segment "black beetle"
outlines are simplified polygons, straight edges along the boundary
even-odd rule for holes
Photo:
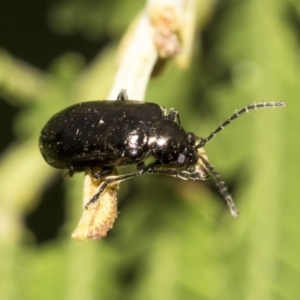
[[[128,100],[126,91],[122,90],[118,96],[117,101],[93,101],[76,104],[65,109],[53,116],[42,130],[39,142],[40,149],[44,158],[52,167],[62,169],[69,169],[68,175],[88,169],[99,170],[92,173],[95,178],[104,178],[98,190],[87,205],[98,200],[100,195],[110,183],[121,181],[144,174],[161,174],[174,176],[182,179],[203,180],[208,179],[210,173],[215,180],[220,192],[225,199],[233,216],[237,216],[238,212],[232,199],[225,185],[220,176],[207,160],[203,147],[213,136],[240,115],[254,109],[268,107],[280,107],[285,106],[285,102],[271,102],[253,103],[237,111],[205,139],[199,138],[192,133],[187,133],[180,124],[179,114],[174,108],[168,112],[157,104],[138,101]],[[114,167],[136,164],[136,172],[120,175],[112,175]],[[147,157],[153,157],[154,161],[146,166],[144,162]]]

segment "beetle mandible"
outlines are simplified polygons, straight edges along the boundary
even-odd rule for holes
[[[218,127],[206,138],[199,138],[194,133],[186,132],[180,123],[179,113],[173,108],[168,112],[158,104],[139,101],[128,100],[126,90],[121,90],[116,101],[96,101],[84,102],[70,106],[54,115],[43,128],[40,135],[39,144],[40,150],[46,162],[55,168],[67,169],[69,175],[83,171],[89,168],[93,171],[93,176],[98,179],[103,178],[98,190],[86,206],[93,202],[98,201],[100,195],[110,183],[122,181],[145,174],[160,174],[172,176],[187,180],[207,180],[210,174],[214,179],[233,216],[238,217],[238,212],[225,184],[218,173],[208,161],[203,148],[216,134],[242,114],[254,109],[270,107],[285,107],[285,102],[269,102],[253,103],[244,107],[236,112]],[[120,175],[112,175],[114,167],[136,164],[136,172]],[[155,161],[146,165],[144,161],[151,156]]]

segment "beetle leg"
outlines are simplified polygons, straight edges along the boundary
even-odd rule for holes
[[[140,173],[141,174],[143,174],[145,171],[146,167],[144,162],[142,161],[143,162],[139,162],[136,166],[136,171]]]
[[[104,177],[113,173],[113,168],[109,167],[104,167],[98,168],[100,167],[96,167],[91,169],[91,173],[93,177],[93,178],[97,179],[101,179],[99,178]]]
[[[201,170],[191,172],[184,170],[183,171],[179,171],[177,174],[177,177],[185,180],[191,179],[189,180],[205,180],[209,179],[209,175]]]
[[[155,161],[151,163],[146,166],[143,162],[137,164],[137,172],[141,173],[139,174],[149,173],[153,173],[153,171],[159,168],[160,166],[161,168],[161,163],[159,161]]]
[[[95,194],[85,206],[86,209],[91,203],[96,203],[98,200],[100,196],[105,190],[108,185],[114,183],[118,183],[134,177],[141,175],[141,173],[137,171],[138,172],[126,174],[113,176],[108,176],[99,186],[98,190]]]
[[[160,106],[162,113],[164,116],[167,116],[167,109],[165,108],[166,107]]]
[[[146,173],[156,174],[167,175],[179,178],[185,180],[205,180],[209,179],[209,176],[206,169],[203,167],[198,166],[194,167],[187,167],[189,168],[183,170],[179,170],[175,168],[171,168],[165,167],[158,169],[154,169],[148,168],[146,169]]]
[[[117,100],[122,100],[120,101],[128,100],[128,98],[127,91],[125,89],[121,89],[121,90],[117,97]]]
[[[74,176],[73,175],[77,172],[73,169],[69,169],[67,172],[67,173],[64,174],[65,179],[66,178],[70,178]]]
[[[176,109],[172,108],[171,108],[167,116],[169,120],[170,120],[174,122],[175,122],[180,125],[181,124],[180,119],[179,113]]]

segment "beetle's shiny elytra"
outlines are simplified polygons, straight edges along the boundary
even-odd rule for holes
[[[144,174],[161,174],[174,176],[183,179],[203,180],[207,179],[209,174],[214,178],[219,189],[230,209],[232,215],[237,216],[238,212],[230,195],[220,176],[207,160],[203,147],[213,136],[241,114],[257,108],[286,106],[284,102],[266,102],[249,105],[236,112],[206,138],[204,139],[196,137],[193,133],[187,133],[181,125],[178,112],[173,108],[167,113],[165,109],[156,104],[139,101],[128,100],[126,93],[123,89],[118,97],[117,101],[95,101],[79,103],[65,109],[53,116],[42,130],[39,142],[41,152],[44,158],[53,168],[68,169],[70,174],[88,169],[101,171],[94,172],[95,177],[104,179],[98,190],[89,203],[97,201],[100,195],[110,183],[121,181]],[[136,172],[122,175],[112,175],[114,167],[136,164]],[[147,157],[152,157],[155,161],[145,166],[144,162]]]
[[[84,102],[70,107],[57,114],[47,123],[42,132],[40,142],[42,153],[46,161],[53,167],[78,170],[84,169],[88,166],[99,166],[107,168],[137,163],[144,159],[151,147],[148,137],[152,138],[151,127],[161,120],[162,112],[158,105],[151,103],[146,103],[139,101],[93,101],[91,102]],[[179,128],[180,139],[185,138]]]

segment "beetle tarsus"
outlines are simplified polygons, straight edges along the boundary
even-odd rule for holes
[[[142,174],[137,171],[137,172],[120,175],[112,176],[107,177],[99,186],[98,190],[95,194],[89,201],[85,206],[86,210],[92,203],[97,203],[101,195],[105,190],[109,184],[118,183],[129,179],[135,177],[139,176]]]
[[[127,91],[124,89],[122,89],[118,95],[117,100],[123,100],[121,101],[128,100],[128,98]]]

